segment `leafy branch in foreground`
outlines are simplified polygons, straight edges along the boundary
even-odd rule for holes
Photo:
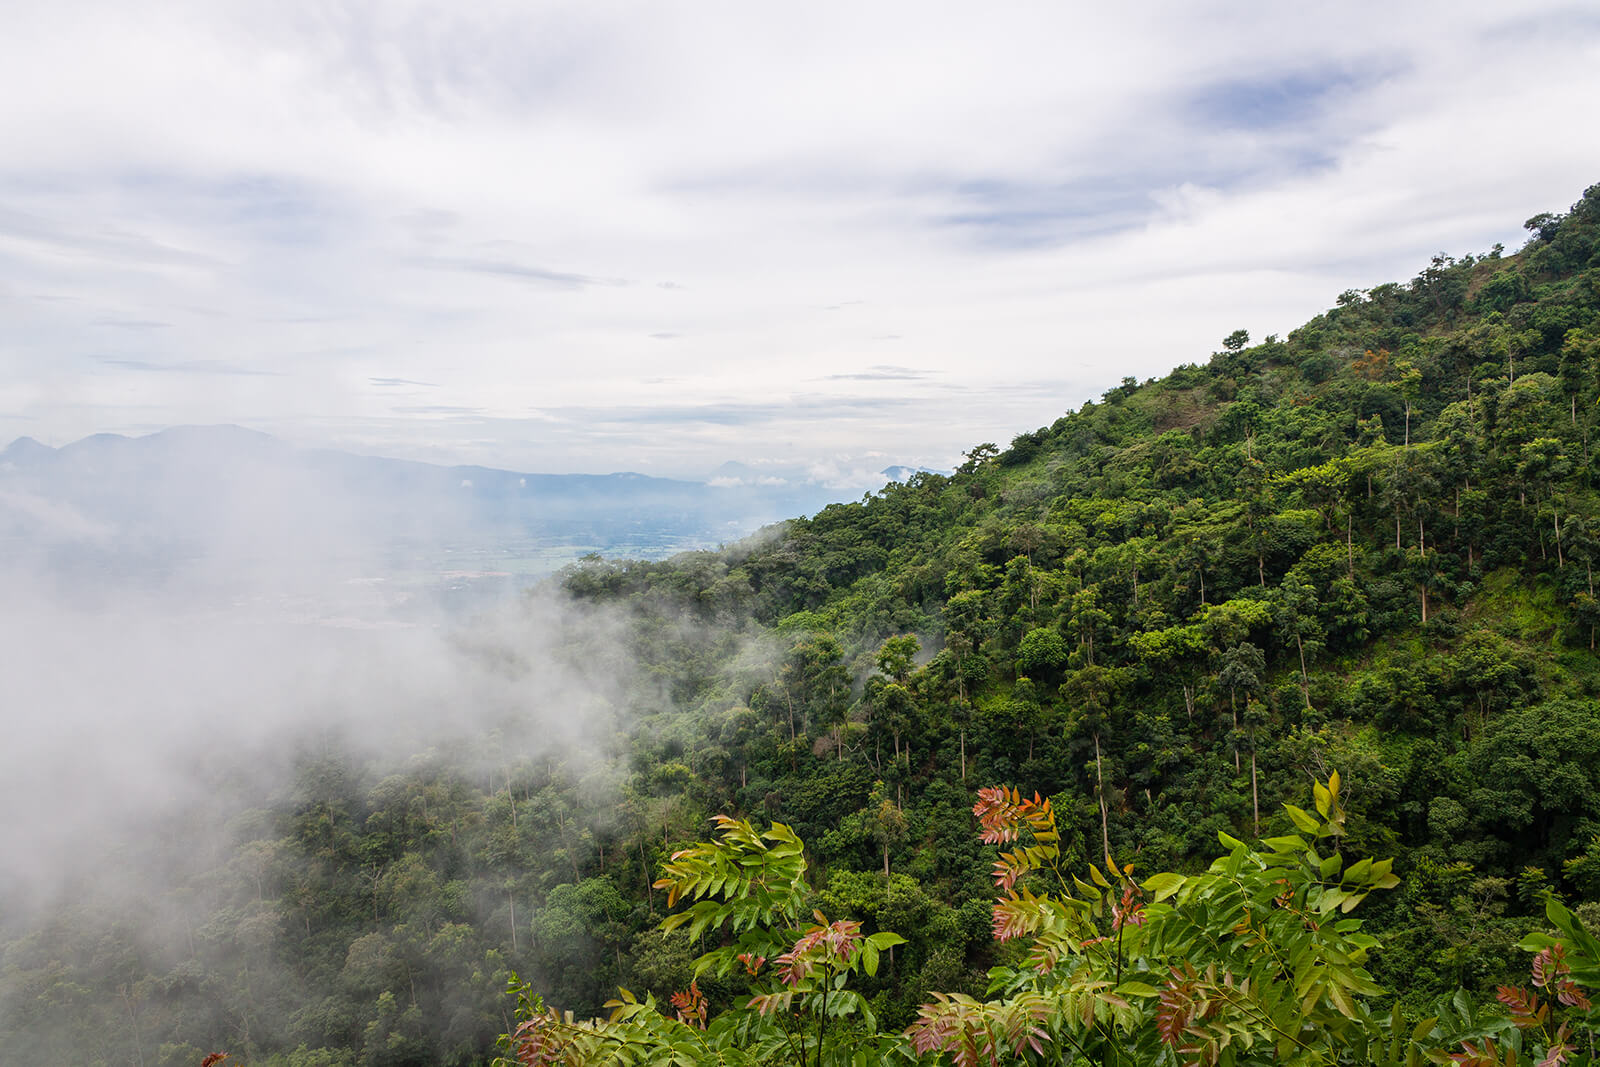
[[[1587,989],[1600,981],[1600,945],[1553,896],[1546,911],[1559,936],[1532,934],[1534,990],[1501,987],[1499,1001],[1510,1013],[1478,1012],[1462,994],[1436,1016],[1411,1019],[1399,1005],[1379,1012],[1372,999],[1385,995],[1364,966],[1377,943],[1350,914],[1372,892],[1397,886],[1391,860],[1345,859],[1341,780],[1336,772],[1313,788],[1313,810],[1284,806],[1295,831],[1250,845],[1223,832],[1224,853],[1200,874],[1157,873],[1141,880],[1107,856],[1081,878],[1062,869],[1059,830],[1050,800],[1004,788],[983,789],[974,808],[983,841],[1003,847],[993,873],[1000,894],[993,908],[993,937],[1025,944],[1018,964],[993,967],[985,999],[937,992],[905,1033],[882,1033],[867,1000],[849,983],[877,972],[880,952],[904,940],[891,932],[863,935],[860,923],[816,914],[803,928],[796,918],[807,893],[802,842],[786,825],[758,832],[747,822],[719,816],[719,838],[673,855],[656,886],[691,904],[661,923],[692,938],[715,934],[723,942],[698,958],[694,973],[739,974],[752,992],[742,1003],[712,1015],[697,982],[672,998],[673,1015],[623,989],[606,1020],[579,1022],[553,1011],[519,985],[518,1028],[503,1040],[508,1065],[617,1063],[855,1065],[948,1056],[959,1067],[1024,1062],[1187,1065],[1340,1064],[1418,1067],[1425,1063],[1507,1067],[1536,1054],[1542,1067],[1590,1061],[1597,1019]]]
[[[760,833],[747,821],[717,816],[718,838],[673,854],[654,887],[668,890],[669,907],[684,898],[693,903],[661,921],[663,931],[679,931],[692,941],[715,933],[724,941],[694,961],[695,984],[670,999],[676,1013],[669,1018],[651,996],[641,1000],[625,989],[607,1004],[609,1019],[580,1022],[547,1008],[524,987],[517,987],[519,1027],[502,1041],[504,1065],[619,1063],[638,1064],[873,1063],[911,1057],[901,1035],[881,1033],[867,999],[849,987],[851,977],[876,975],[882,951],[906,942],[894,932],[863,934],[859,921],[830,921],[820,912],[812,912],[813,923],[801,927],[799,917],[808,889],[802,842],[789,827],[779,823]],[[721,978],[740,973],[752,991],[743,1004],[711,1017],[697,978],[709,971]]]

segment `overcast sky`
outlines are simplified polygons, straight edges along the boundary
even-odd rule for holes
[[[725,460],[805,466],[818,478],[860,484],[889,462],[950,467],[966,447],[1043,425],[1130,375],[1148,377],[1208,356],[1231,329],[1283,333],[1331,304],[1337,292],[1412,277],[1432,255],[1521,246],[1523,218],[1567,207],[1600,176],[1600,8],[1590,2],[1269,4],[865,3],[607,3],[67,2],[6,4],[0,58],[0,443],[23,433],[57,446],[93,432],[145,433],[178,423],[238,422],[301,444],[526,470],[706,474]]]

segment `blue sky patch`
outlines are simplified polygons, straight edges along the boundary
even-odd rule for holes
[[[1202,122],[1215,127],[1251,130],[1272,130],[1286,125],[1312,120],[1324,110],[1330,97],[1348,93],[1358,88],[1362,80],[1343,70],[1328,69],[1316,71],[1299,71],[1272,76],[1232,79],[1216,82],[1202,88],[1188,98],[1186,111]]]

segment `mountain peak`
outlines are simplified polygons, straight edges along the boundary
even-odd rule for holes
[[[0,455],[6,457],[52,454],[57,450],[52,447],[44,444],[29,436],[21,436],[14,440]]]

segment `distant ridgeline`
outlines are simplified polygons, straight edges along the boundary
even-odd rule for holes
[[[235,426],[184,426],[136,438],[100,433],[57,449],[22,437],[0,452],[0,546],[10,560],[26,559],[65,578],[88,571],[99,581],[168,579],[199,558],[217,559],[242,571],[266,566],[305,567],[322,580],[343,564],[344,577],[501,571],[542,577],[588,552],[655,558],[730,541],[793,513],[813,511],[838,497],[839,491],[812,484],[703,483],[635,474],[535,474],[473,466],[450,467],[322,449],[300,450],[268,435]]]
[[[135,1016],[147,1065],[230,1046],[261,1063],[475,1063],[506,1025],[502,989],[514,969],[559,1007],[590,1015],[620,987],[663,999],[690,986],[690,945],[654,930],[668,902],[652,884],[668,856],[707,836],[710,814],[785,822],[807,845],[810,908],[907,938],[854,984],[886,1032],[910,1026],[933,990],[983,995],[990,966],[1021,964],[1020,949],[991,939],[994,849],[975,840],[971,811],[979,786],[1011,785],[1052,798],[1066,870],[1109,853],[1138,872],[1189,871],[1216,852],[1219,832],[1245,839],[1296,832],[1286,809],[1336,770],[1343,783],[1342,859],[1393,857],[1398,886],[1363,903],[1373,978],[1415,1012],[1463,987],[1470,1012],[1529,971],[1518,940],[1544,928],[1551,896],[1600,926],[1600,603],[1593,580],[1600,553],[1600,185],[1564,214],[1536,215],[1520,253],[1433,258],[1413,280],[1339,294],[1334,307],[1282,338],[1233,333],[1213,356],[1146,383],[1130,380],[1004,449],[979,444],[951,476],[918,471],[860,502],[831,506],[770,536],[656,562],[582,561],[557,579],[578,605],[621,620],[614,632],[642,667],[622,711],[629,728],[605,755],[507,757],[488,778],[436,754],[398,771],[331,757],[305,763],[297,789],[239,832],[235,853],[173,889],[193,919],[193,945],[165,955],[86,902],[20,930],[0,960],[1,1048],[32,1050],[16,1062],[126,1062]],[[737,970],[697,983],[714,1016],[751,988]]]

